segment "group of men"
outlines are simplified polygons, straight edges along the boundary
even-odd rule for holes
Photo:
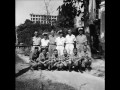
[[[35,67],[42,69],[53,70],[55,69],[60,70],[67,70],[71,71],[73,69],[78,71],[82,71],[83,67],[85,69],[90,69],[91,62],[92,60],[89,45],[87,43],[87,39],[85,35],[83,33],[83,28],[79,28],[78,31],[79,33],[80,34],[75,37],[75,35],[73,35],[71,29],[68,30],[68,34],[64,37],[63,38],[63,33],[61,29],[59,32],[59,36],[55,36],[55,34],[54,30],[51,31],[51,35],[47,36],[49,35],[46,33],[43,34],[44,38],[43,36],[42,40],[39,36],[38,38],[38,32],[33,33],[36,35],[33,37],[33,41],[32,52],[30,56],[31,64],[33,66],[32,70]]]

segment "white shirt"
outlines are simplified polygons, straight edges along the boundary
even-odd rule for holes
[[[41,38],[39,37],[35,37],[34,35],[33,40],[33,45],[39,45]]]
[[[65,39],[65,43],[71,43],[69,44],[73,43],[75,43],[73,42],[77,40],[76,39],[74,35],[72,33],[71,37],[70,35],[66,35]]]
[[[41,46],[44,46],[42,47],[47,46],[48,46],[49,40],[47,38],[45,41],[44,37],[42,40],[41,38]]]
[[[55,40],[57,46],[61,45],[64,46],[65,40],[65,39],[66,38],[62,37],[63,38],[57,37]]]

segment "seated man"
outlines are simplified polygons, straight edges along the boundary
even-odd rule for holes
[[[70,55],[68,54],[66,49],[63,50],[63,55],[61,57],[61,64],[64,70],[65,68],[65,70],[69,69],[70,72],[71,70],[71,64]]]
[[[50,69],[54,70],[52,69],[57,69],[58,65],[59,58],[57,49],[54,49],[54,51],[52,57],[50,57],[49,62],[49,69],[52,70]]]
[[[38,59],[37,59],[39,67],[39,68],[43,69],[47,68],[48,64],[48,60],[49,56],[48,52],[46,52],[46,49],[42,49],[42,52],[40,54]]]
[[[72,61],[72,65],[76,72],[77,71],[80,70],[78,71],[82,72],[81,69],[81,65],[82,53],[80,51],[78,54],[77,49],[78,48],[74,48],[73,50]]]
[[[33,52],[31,52],[30,57],[30,63],[32,66],[31,70],[32,70],[36,67],[37,63],[36,61],[39,56],[39,52],[40,53],[38,50],[40,49],[37,47],[36,46]]]
[[[84,60],[82,62],[82,67],[84,67],[84,69],[90,70],[91,68],[92,59],[91,54],[87,47],[85,45],[84,50],[84,55],[83,56]]]

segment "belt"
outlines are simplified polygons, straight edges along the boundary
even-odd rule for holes
[[[72,43],[65,43],[68,44],[74,44]]]
[[[56,45],[59,46],[65,46],[63,45]]]
[[[41,46],[39,45],[32,45],[35,46]]]
[[[57,45],[55,44],[48,44],[51,45]]]

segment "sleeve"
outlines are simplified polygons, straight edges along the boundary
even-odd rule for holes
[[[41,38],[39,38],[39,46],[41,43]]]
[[[74,35],[73,37],[73,41],[76,41],[76,37]]]
[[[85,34],[84,42],[88,41],[87,40],[87,38]]]
[[[41,61],[41,54],[39,54],[38,61]]]
[[[57,38],[55,38],[55,42],[57,43]]]

